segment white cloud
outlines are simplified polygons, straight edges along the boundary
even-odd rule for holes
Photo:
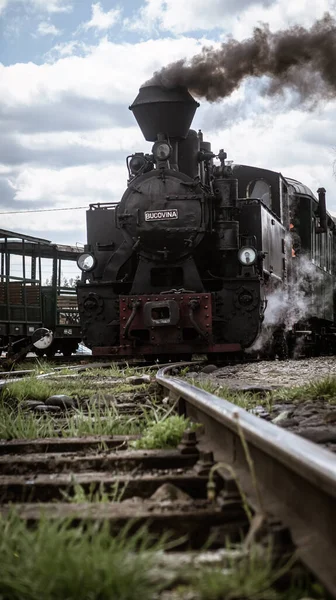
[[[85,54],[90,51],[90,46],[78,40],[69,41],[57,44],[46,53],[43,57],[49,62],[54,62],[58,59],[76,54],[78,55],[81,51]]]
[[[92,28],[96,29],[100,31],[105,31],[109,29],[113,26],[120,20],[121,12],[120,8],[114,8],[106,12],[104,12],[100,2],[91,5],[92,12],[92,16],[89,22],[83,23],[81,27],[85,30],[88,30]]]
[[[134,18],[128,21],[127,26],[133,29],[150,32],[157,30],[173,32],[177,34],[198,30],[209,31],[215,29],[223,30],[224,35],[229,35],[241,39],[251,34],[254,27],[261,22],[268,22],[272,28],[279,29],[298,22],[308,26],[327,11],[333,12],[335,8],[335,0],[297,0],[290,2],[282,0],[213,0],[209,5],[203,0],[191,0],[185,3],[178,0],[145,0],[145,4],[139,9]]]
[[[8,4],[9,0],[0,0],[0,16],[3,11],[4,11]]]
[[[43,36],[49,35],[56,36],[62,34],[61,30],[57,29],[52,23],[45,21],[39,23],[37,30],[37,34]]]
[[[33,8],[42,12],[52,13],[65,12],[70,12],[72,9],[72,0],[0,0],[0,16],[8,6],[16,4],[21,4],[25,6],[25,7],[29,6]]]
[[[96,100],[109,100],[113,99],[114,103],[122,103],[125,107],[132,101],[140,86],[158,69],[167,62],[172,62],[183,56],[191,56],[200,50],[205,43],[209,44],[209,40],[197,40],[190,38],[181,37],[177,39],[169,39],[151,40],[134,44],[117,44],[104,39],[96,46],[92,46],[85,56],[71,56],[60,59],[51,64],[18,63],[7,67],[0,64],[0,91],[1,105],[6,108],[6,117],[18,106],[41,106],[60,99],[64,95],[75,95],[79,98],[88,98]]]
[[[49,13],[68,12],[72,11],[72,0],[24,0],[30,2],[35,8]],[[20,1],[22,0],[17,0]]]

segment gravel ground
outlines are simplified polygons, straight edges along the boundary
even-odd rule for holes
[[[280,387],[290,387],[303,385],[309,382],[325,378],[329,376],[336,376],[336,357],[332,356],[306,359],[281,361],[263,361],[224,367],[216,370],[208,376],[223,385],[237,389],[253,386],[258,387],[269,387],[272,389]]]
[[[198,374],[189,373],[188,377],[195,377],[196,381],[209,380],[215,384],[234,390],[249,391],[260,395],[261,401],[260,406],[254,406],[250,411],[258,416],[296,433],[331,450],[336,452],[336,403],[330,403],[329,398],[319,397],[313,400],[303,398],[298,401],[282,400],[273,404],[268,410],[262,403],[265,392],[287,387],[301,386],[311,382],[315,382],[330,377],[336,377],[336,357],[319,357],[310,359],[279,361],[266,361],[216,368],[210,373],[211,367],[207,366]]]

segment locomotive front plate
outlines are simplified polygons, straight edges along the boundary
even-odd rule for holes
[[[145,221],[162,220],[178,219],[178,209],[166,209],[168,210],[150,211],[145,211]]]

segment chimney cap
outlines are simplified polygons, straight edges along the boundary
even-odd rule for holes
[[[141,87],[138,95],[131,106],[129,108],[133,113],[146,140],[149,141],[156,141],[158,133],[163,133],[171,138],[184,139],[187,135],[196,110],[199,105],[194,99],[185,87],[166,88],[158,85],[149,84]]]

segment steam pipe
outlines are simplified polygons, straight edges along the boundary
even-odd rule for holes
[[[189,318],[191,323],[200,336],[201,337],[203,337],[208,343],[208,338],[207,333],[203,331],[195,320],[194,315],[194,311],[198,308],[199,304],[200,303],[196,300],[191,300],[189,303]]]
[[[327,231],[327,221],[326,200],[326,192],[325,188],[320,188],[317,190],[319,201],[319,211],[320,223],[320,227],[315,230],[319,233],[322,233]]]
[[[129,317],[125,326],[123,337],[127,339],[131,339],[129,337],[129,329],[136,315],[138,309],[141,304],[141,300],[136,300],[132,302],[132,311],[130,316]]]
[[[177,171],[179,170],[178,163],[178,140],[176,139],[170,139],[170,143],[172,148],[172,154],[170,158],[170,168]]]

